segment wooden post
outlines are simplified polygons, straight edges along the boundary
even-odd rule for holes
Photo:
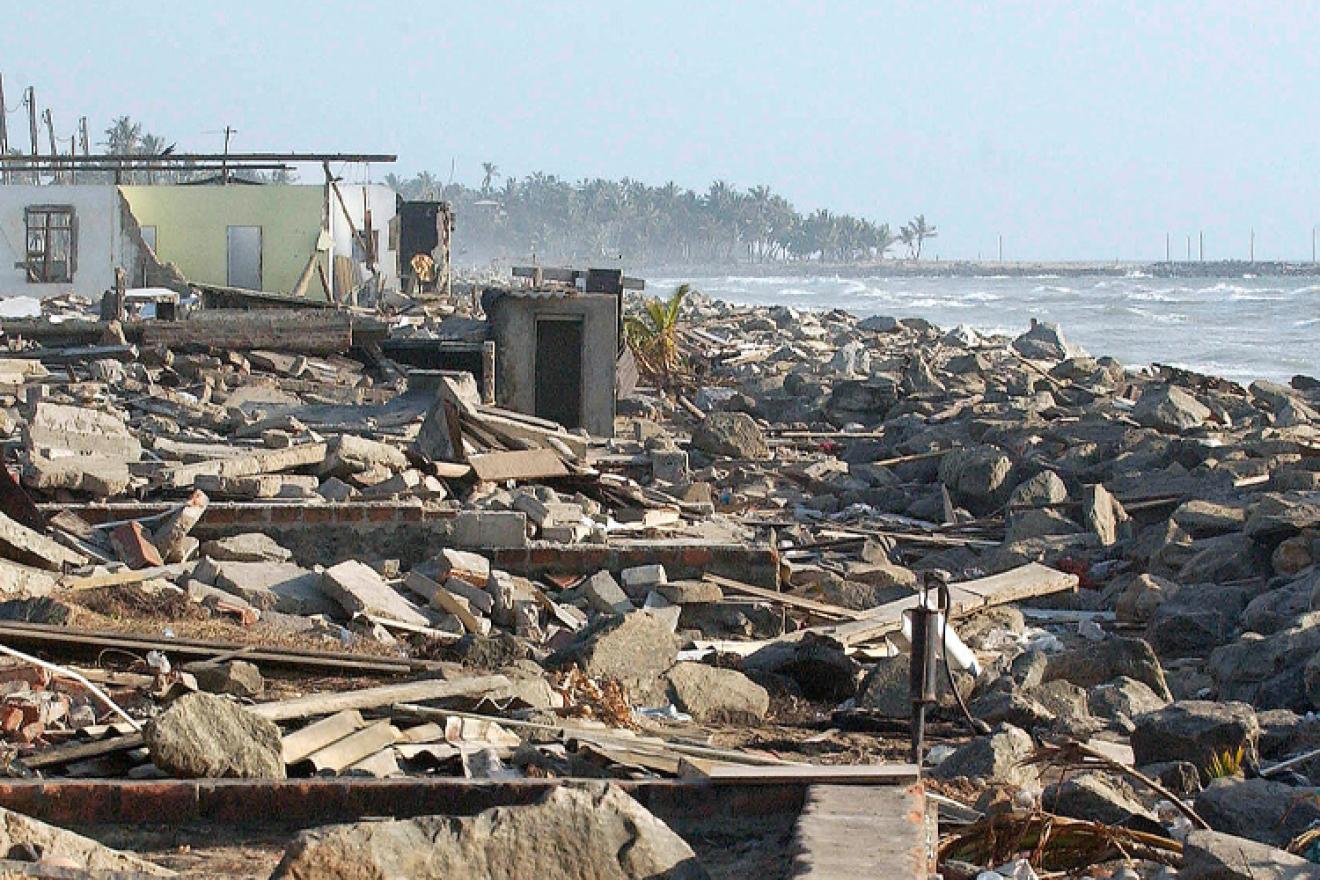
[[[488,340],[482,343],[482,400],[484,405],[492,405],[496,404],[495,373],[496,347],[494,341]]]
[[[125,318],[126,298],[126,274],[122,268],[116,267],[114,271],[115,307],[115,319],[122,322]]]

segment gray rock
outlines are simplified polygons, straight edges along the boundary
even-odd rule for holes
[[[976,698],[968,707],[973,716],[993,725],[1006,723],[1029,732],[1046,727],[1055,721],[1055,716],[1044,706],[1030,697],[1018,691],[992,690]]]
[[[1058,815],[1131,828],[1135,830],[1162,835],[1167,833],[1154,814],[1138,801],[1129,789],[1104,774],[1096,772],[1086,772],[1070,776],[1062,782],[1045,788],[1042,797],[1042,804],[1045,809]]]
[[[230,700],[200,691],[184,696],[173,702],[162,714],[146,723],[143,733],[153,763],[162,770],[184,778],[285,778],[280,730],[274,723],[245,710]]]
[[[832,640],[811,635],[799,641],[788,643],[771,643],[745,658],[744,670],[750,674],[764,673],[784,676],[794,681],[807,699],[828,700],[838,702],[854,697],[857,693],[859,680],[862,676],[862,668],[858,661],[849,656]]]
[[[1083,490],[1082,502],[1083,521],[1092,533],[1096,535],[1102,546],[1111,546],[1120,539],[1120,526],[1127,522],[1128,516],[1120,503],[1100,484],[1086,486]]]
[[[1143,624],[1148,622],[1156,611],[1179,588],[1176,583],[1150,574],[1142,573],[1131,578],[1118,597],[1115,609],[1116,618],[1123,623],[1134,624]]]
[[[1138,423],[1167,433],[1178,434],[1201,426],[1211,415],[1211,410],[1186,391],[1176,386],[1166,384],[1150,386],[1145,389],[1133,410],[1133,416]]]
[[[1101,642],[1049,656],[1044,678],[1048,681],[1062,679],[1085,688],[1101,684],[1123,676],[1145,683],[1161,698],[1171,698],[1162,668],[1154,652],[1148,643],[1140,639],[1110,637]]]
[[[662,621],[641,610],[621,616],[604,617],[583,632],[573,644],[551,655],[546,662],[556,668],[578,663],[589,676],[616,680],[624,686],[630,698],[641,704],[654,704],[665,697],[661,675],[674,665],[681,644],[679,639]]]
[[[1066,486],[1054,471],[1045,470],[1016,485],[1009,499],[1009,507],[1021,506],[1025,507],[1060,503],[1067,500],[1068,495]]]
[[[1088,708],[1092,714],[1106,719],[1118,721],[1124,719],[1130,720],[1137,716],[1163,708],[1167,701],[1157,695],[1145,683],[1123,676],[1112,681],[1092,687],[1087,694]]]
[[[1178,880],[1313,880],[1320,877],[1320,866],[1280,849],[1248,839],[1219,832],[1198,829],[1191,832],[1184,842],[1182,867],[1178,872]]]
[[[712,412],[693,430],[692,443],[695,448],[714,456],[748,459],[769,459],[770,452],[763,433],[753,418],[745,413],[723,412]]]
[[[254,698],[263,694],[265,682],[257,666],[247,661],[235,660],[224,663],[189,665],[186,669],[194,675],[199,687],[206,692],[248,698]]]
[[[1012,462],[1004,452],[995,446],[958,447],[941,458],[939,469],[939,478],[956,500],[966,504],[973,512],[980,513],[985,512],[1003,502],[1012,487],[1006,483],[1012,470]]]
[[[1214,780],[1195,799],[1194,808],[1214,830],[1243,837],[1273,846],[1282,847],[1320,818],[1320,789],[1300,788],[1262,778],[1245,779],[1223,778]]]
[[[1037,321],[1033,317],[1030,329],[1014,339],[1011,344],[1013,349],[1025,357],[1037,360],[1062,360],[1082,352],[1068,344],[1057,324]]]
[[[1137,768],[1140,772],[1159,783],[1177,795],[1190,798],[1195,796],[1202,788],[1199,772],[1195,765],[1186,761],[1168,761],[1144,765]]]
[[[1244,766],[1259,765],[1258,740],[1260,731],[1253,708],[1243,702],[1176,701],[1161,709],[1136,716],[1130,742],[1138,765],[1164,761],[1183,760],[1196,764],[1204,779],[1209,780],[1208,768],[1214,759],[1225,754],[1233,755],[1242,748]]]
[[[410,624],[428,626],[431,620],[386,582],[375,569],[357,560],[347,560],[325,570],[322,575],[319,588],[332,599],[350,616],[362,612]]]
[[[1152,614],[1147,630],[1147,639],[1161,657],[1204,657],[1231,637],[1236,627],[1238,618],[1246,606],[1247,594],[1241,587],[1222,587],[1200,584],[1186,585]]]
[[[1200,540],[1193,543],[1191,557],[1186,560],[1179,572],[1179,580],[1184,583],[1217,583],[1251,578],[1266,568],[1267,561],[1258,545],[1243,533],[1233,533]]]
[[[337,825],[302,832],[290,845],[270,880],[366,880],[370,878],[408,878],[412,880],[447,880],[458,877],[483,878],[534,878],[538,880],[577,880],[588,877],[603,880],[706,880],[708,876],[688,844],[619,788],[611,786],[564,787],[555,788],[542,802],[528,806],[496,807],[470,817],[424,816],[412,819]]]
[[[581,586],[581,591],[591,608],[597,612],[611,614],[625,614],[634,609],[633,603],[608,571],[602,570],[588,578]]]
[[[670,698],[679,709],[689,714],[699,723],[754,724],[763,720],[769,707],[769,696],[766,690],[736,670],[712,667],[701,663],[679,662],[665,674]]]
[[[931,771],[930,775],[939,779],[951,779],[959,777],[1023,786],[1033,785],[1039,780],[1039,774],[1035,765],[1022,762],[1034,751],[1031,737],[1023,731],[1010,725],[1002,725],[987,736],[980,736],[958,748]]]
[[[856,702],[857,707],[888,717],[905,719],[911,717],[912,706],[909,691],[910,659],[905,653],[893,657],[879,658],[865,677],[857,693]],[[938,702],[947,707],[955,706],[955,699],[948,685],[948,677],[941,662],[936,678],[936,691]],[[973,683],[970,676],[955,671],[954,679],[965,699],[969,696]]]
[[[1075,534],[1081,531],[1079,525],[1071,520],[1059,511],[1047,508],[1034,508],[1010,513],[1005,536],[1005,543],[1012,543],[1046,536]]]

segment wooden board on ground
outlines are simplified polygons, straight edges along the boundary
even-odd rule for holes
[[[865,619],[866,612],[861,612],[797,596],[747,584],[722,576],[706,573],[703,579],[726,590],[751,596],[775,603],[790,606],[820,616],[832,619],[853,620]]]
[[[904,785],[918,781],[919,773],[916,765],[905,763],[858,765],[820,765],[794,764],[767,766],[755,766],[684,757],[680,763],[679,774],[681,778],[696,778],[717,781],[735,781],[754,784],[815,783],[873,785]]]
[[[503,482],[507,480],[536,480],[568,476],[569,472],[559,455],[552,449],[540,449],[485,453],[469,456],[469,463],[473,471],[480,480],[487,482]]]

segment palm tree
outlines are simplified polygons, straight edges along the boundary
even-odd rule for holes
[[[888,223],[883,223],[875,229],[873,236],[873,246],[875,249],[876,255],[879,259],[884,260],[886,254],[893,246],[898,241],[898,237],[894,235]]]
[[[138,151],[142,135],[142,125],[133,121],[128,115],[114,118],[110,126],[105,131],[105,139],[102,143],[110,154],[132,154]]]
[[[920,260],[922,247],[925,240],[935,238],[938,234],[936,227],[927,224],[924,214],[919,214],[904,228],[910,228],[912,239],[915,243],[915,259]]]
[[[651,298],[644,299],[643,317],[629,316],[624,321],[624,337],[636,360],[641,373],[665,387],[671,387],[676,374],[682,366],[682,359],[678,348],[677,327],[683,301],[691,291],[690,284],[679,285],[667,301]]]
[[[497,165],[491,162],[482,162],[483,178],[480,191],[484,194],[489,194],[493,180],[500,175]]]

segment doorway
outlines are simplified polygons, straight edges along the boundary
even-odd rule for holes
[[[535,415],[557,422],[566,428],[575,429],[582,426],[584,320],[580,317],[541,318],[536,321],[535,374]]]

